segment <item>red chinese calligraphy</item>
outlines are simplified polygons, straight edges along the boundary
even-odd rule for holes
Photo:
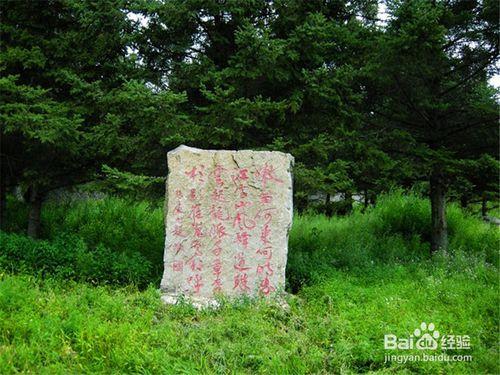
[[[240,184],[236,186],[235,191],[235,192],[239,192],[240,196],[240,198],[246,198],[248,195],[247,188],[249,187],[242,185],[244,184]]]
[[[223,186],[224,184],[224,182],[222,178],[222,173],[227,170],[226,169],[220,165],[217,164],[214,169],[213,173],[215,182],[217,186]]]
[[[271,292],[275,291],[275,289],[271,284],[269,279],[267,275],[266,276],[262,281],[260,285],[259,290],[261,292],[265,295],[269,295]]]
[[[283,182],[281,179],[277,178],[274,166],[271,166],[267,163],[265,163],[263,167],[259,170],[257,170],[254,174],[255,177],[262,182],[262,186],[265,190],[269,181],[273,181],[281,184]]]
[[[226,202],[225,196],[224,189],[220,188],[215,188],[217,189],[214,189],[211,196],[213,201],[216,202]]]
[[[203,229],[201,223],[193,223],[192,226],[194,234],[196,237],[200,238],[204,236]]]
[[[266,223],[263,228],[260,235],[261,242],[264,244],[269,244],[270,242],[269,238],[271,233],[270,227],[269,224]]]
[[[238,289],[244,292],[246,292],[250,290],[249,286],[248,285],[248,275],[245,273],[241,273],[234,276],[234,280],[233,289]]]
[[[174,210],[174,215],[178,215],[183,213],[183,210],[182,210],[180,202],[178,202],[175,207]]]
[[[201,248],[202,246],[200,240],[196,239],[192,241],[191,249],[195,249],[195,255],[200,256],[202,255]]]
[[[240,252],[235,257],[235,258],[237,261],[237,262],[234,266],[234,268],[240,272],[244,272],[249,270],[250,268],[251,267],[247,267],[245,263],[246,263],[244,256],[244,254]]]
[[[188,277],[188,283],[192,285],[193,287],[194,293],[198,294],[203,285],[202,280],[202,278],[200,274],[196,274],[193,276]]]
[[[203,268],[203,264],[202,260],[194,256],[187,260],[186,259],[186,264],[190,267],[192,271],[201,271]]]
[[[237,242],[241,244],[245,248],[247,248],[249,243],[249,240],[250,236],[248,232],[238,232],[237,235]]]
[[[257,266],[257,274],[261,274],[265,272],[268,275],[273,275],[274,271],[271,266],[269,258],[264,264],[260,265]]]
[[[241,209],[239,208],[245,209],[247,207],[252,205],[252,203],[247,201],[239,201],[239,202],[235,204],[235,209]]]
[[[204,169],[205,169],[204,165],[200,165],[200,166],[196,167],[198,166],[193,167],[192,169],[185,172],[186,176],[187,176],[193,181],[195,181],[196,178],[199,182],[204,182]]]
[[[241,230],[248,229],[246,230],[251,230],[256,227],[256,222],[252,219],[248,218],[246,213],[244,212],[237,212],[233,221],[233,227],[237,227]]]
[[[193,204],[191,208],[190,218],[191,218],[193,222],[202,219],[201,205],[199,203],[197,204]]]
[[[186,237],[187,235],[184,231],[181,225],[177,224],[176,224],[173,229],[172,232],[173,235],[179,237]]]
[[[222,290],[222,280],[220,278],[216,278],[213,282],[212,284],[213,286],[213,291],[214,293],[221,292]]]
[[[220,256],[221,252],[222,254],[221,240],[217,240],[214,245],[212,249],[212,253],[216,256]]]
[[[272,246],[266,246],[261,248],[260,248],[256,250],[256,253],[261,255],[267,259],[271,259],[272,255]]]
[[[190,189],[189,195],[189,199],[192,201],[196,201],[197,197],[196,196],[196,190],[197,189],[194,188]]]
[[[269,191],[263,191],[260,195],[260,203],[265,204],[271,203],[273,198]]]
[[[211,219],[215,220],[224,221],[228,220],[229,219],[229,215],[226,211],[224,214],[222,207],[220,206],[212,205],[210,208],[209,212]]]
[[[218,258],[214,260],[212,267],[212,272],[215,277],[215,279],[212,284],[214,292],[216,292],[221,291],[222,287],[222,283],[220,277],[220,276],[222,272],[222,265],[221,260]]]
[[[172,264],[172,268],[174,272],[182,272],[183,268],[183,262],[181,261],[174,261]]]
[[[211,230],[210,229],[210,234],[212,238],[222,239],[223,237],[227,236],[226,229],[224,225],[220,223],[216,223],[218,224],[213,224]]]

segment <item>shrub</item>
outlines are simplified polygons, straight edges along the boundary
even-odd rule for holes
[[[36,241],[22,235],[0,232],[0,267],[12,272],[37,274],[43,277],[48,276],[63,279],[71,279],[96,283],[110,283],[115,284],[132,283],[143,286],[152,281],[151,263],[137,252],[130,254],[117,253],[101,245],[93,249],[89,247],[82,239],[72,235],[63,235],[56,237],[54,241]]]

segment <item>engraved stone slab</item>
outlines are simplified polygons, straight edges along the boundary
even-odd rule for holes
[[[267,296],[284,289],[289,230],[292,222],[292,180],[291,169],[294,160],[291,155],[279,152],[245,150],[241,151],[225,151],[204,150],[181,146],[168,153],[169,174],[167,181],[166,204],[166,235],[164,259],[165,266],[161,286],[164,301],[172,303],[179,295],[195,301],[213,301],[213,297],[219,294],[227,296]]]

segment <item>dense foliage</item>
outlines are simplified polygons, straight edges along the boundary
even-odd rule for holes
[[[4,212],[7,192],[18,187],[32,206],[27,231],[33,238],[40,234],[40,208],[50,190],[105,179],[104,188],[116,191],[142,190],[156,196],[162,192],[161,178],[166,175],[166,152],[182,143],[197,147],[272,149],[288,151],[296,157],[295,178],[295,204],[301,210],[307,207],[310,194],[319,191],[326,193],[326,214],[336,211],[328,199],[340,193],[346,200],[339,212],[350,212],[353,193],[362,194],[367,206],[376,201],[378,195],[397,185],[406,188],[416,185],[431,197],[432,214],[431,249],[447,248],[446,198],[459,199],[464,206],[481,198],[485,202],[497,195],[498,163],[497,91],[487,84],[495,69],[499,51],[498,2],[493,0],[413,1],[384,1],[385,14],[377,1],[285,1],[109,0],[103,1],[65,0],[35,1],[2,1],[0,67],[2,152],[0,206]]]

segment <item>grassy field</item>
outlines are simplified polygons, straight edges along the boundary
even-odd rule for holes
[[[165,306],[160,303],[157,289],[161,268],[163,234],[161,209],[142,203],[133,203],[114,198],[61,205],[48,205],[43,213],[44,241],[32,241],[21,235],[26,212],[22,204],[9,219],[7,231],[1,234],[0,269],[0,373],[28,372],[53,374],[80,373],[260,373],[283,374],[321,373],[448,373],[495,374],[500,372],[498,340],[499,315],[498,272],[498,248],[500,237],[498,229],[465,214],[456,205],[449,208],[450,252],[430,257],[427,240],[429,231],[429,205],[417,196],[396,194],[380,199],[376,207],[346,217],[329,219],[322,216],[296,216],[291,233],[287,280],[289,311],[272,303],[250,300],[227,302],[217,311],[197,311],[186,305]],[[468,335],[471,340],[471,350],[448,350],[447,354],[472,354],[472,362],[384,362],[386,354],[422,354],[420,350],[384,350],[384,333],[408,337],[422,322],[433,322],[441,334]],[[423,353],[438,354],[432,349]]]

